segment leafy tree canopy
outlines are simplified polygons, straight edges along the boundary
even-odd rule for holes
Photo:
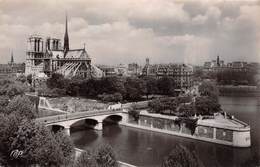
[[[199,167],[199,160],[196,155],[185,147],[181,145],[176,145],[176,146],[171,152],[165,159],[162,164],[162,167]]]

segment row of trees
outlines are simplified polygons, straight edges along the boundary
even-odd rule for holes
[[[218,90],[216,86],[211,82],[204,82],[199,86],[199,90],[200,96],[196,97],[195,96],[195,101],[196,102],[192,101],[192,97],[187,97],[167,98],[155,99],[150,102],[149,103],[149,108],[150,108],[152,112],[164,114],[180,116],[187,117],[194,116],[195,114],[200,115],[212,115],[217,112],[221,111],[221,107],[219,103],[218,102]]]
[[[239,71],[229,70],[225,70],[221,72],[218,72],[216,76],[218,84],[223,85],[255,85],[257,84],[255,79],[256,71],[250,70],[252,71]]]
[[[162,78],[158,79],[151,77],[138,78],[126,77],[127,78],[119,77],[107,77],[99,79],[87,79],[89,80],[79,78],[65,79],[62,75],[58,74],[53,74],[52,77],[47,80],[47,87],[50,89],[55,91],[55,93],[60,93],[60,95],[83,96],[93,98],[99,98],[105,101],[115,101],[115,102],[124,100],[131,101],[137,101],[143,98],[141,97],[146,95],[147,99],[149,95],[154,94],[170,95],[171,96],[175,95],[174,91],[176,87],[175,83],[173,78],[167,77]],[[48,94],[46,88],[38,90],[43,94]]]

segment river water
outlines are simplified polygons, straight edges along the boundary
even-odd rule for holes
[[[249,148],[236,148],[190,139],[159,133],[116,125],[104,126],[103,131],[88,130],[84,130],[72,132],[71,136],[76,147],[83,149],[91,149],[96,147],[102,143],[108,143],[113,147],[119,160],[138,166],[148,166],[146,167],[160,166],[165,156],[168,155],[176,144],[181,144],[187,147],[197,155],[205,167],[226,167],[249,166],[249,165],[258,166],[255,161],[260,160],[260,98],[252,97],[220,97],[220,102],[222,105],[222,109],[239,119],[251,125],[251,138],[252,146]]]

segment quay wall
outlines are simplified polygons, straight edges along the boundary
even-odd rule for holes
[[[251,146],[250,135],[250,128],[248,127],[237,129],[223,128],[201,125],[197,124],[194,131],[194,133],[191,128],[190,128],[184,123],[179,124],[174,121],[175,120],[169,119],[161,118],[144,115],[140,115],[139,119],[140,120],[136,121],[129,115],[128,116],[127,122],[123,122],[120,124],[127,126],[142,129],[158,132],[170,134],[199,140],[210,142],[237,147],[249,147]]]

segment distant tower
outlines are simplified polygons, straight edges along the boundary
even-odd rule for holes
[[[67,15],[66,13],[66,19],[65,28],[64,43],[64,49],[65,55],[66,53],[69,49],[69,41],[68,30]]]
[[[10,60],[11,65],[14,64],[13,51],[11,53],[11,62]]]
[[[146,58],[146,65],[149,65],[150,61],[149,63],[149,58]]]
[[[220,64],[220,59],[218,54],[217,59],[217,65],[219,68]]]

